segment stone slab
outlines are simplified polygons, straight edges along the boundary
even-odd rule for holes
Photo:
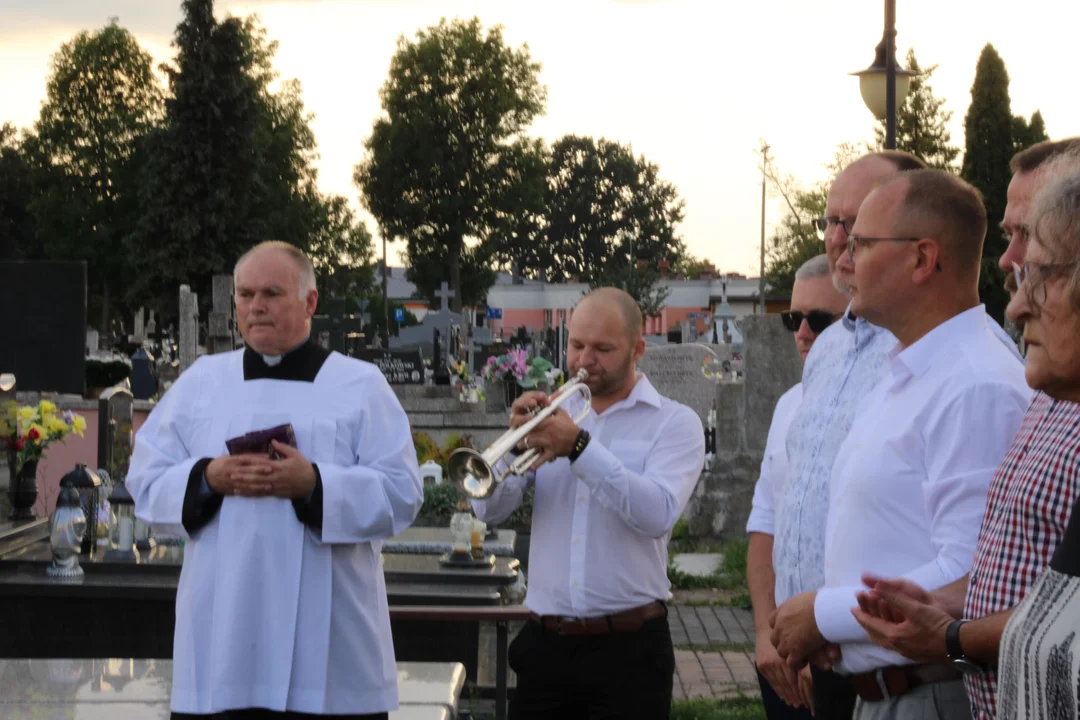
[[[382,553],[426,554],[439,555],[452,550],[453,542],[452,534],[448,528],[434,527],[410,527],[392,538],[383,542]],[[498,557],[514,557],[514,545],[516,538],[516,532],[512,530],[498,529],[496,538],[486,539],[482,546],[485,552],[493,554]]]
[[[717,394],[718,379],[707,377],[702,364],[709,359],[708,371],[712,374],[720,371],[715,365],[714,353],[722,361],[731,359],[731,351],[725,346],[699,344],[695,343],[648,347],[637,368],[647,376],[651,383],[661,395],[688,406],[697,412],[704,426]]]
[[[723,555],[718,553],[684,553],[673,556],[673,563],[677,569],[687,574],[700,577],[712,575],[718,570],[723,561]]]

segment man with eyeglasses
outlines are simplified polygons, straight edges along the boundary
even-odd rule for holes
[[[865,570],[872,567],[929,588],[943,587],[964,575],[971,566],[991,478],[1016,433],[1031,399],[1020,358],[999,336],[1000,330],[979,302],[978,285],[987,217],[979,192],[955,176],[941,170],[918,170],[886,180],[865,199],[846,245],[853,313],[890,333],[896,340],[888,355],[886,374],[864,399],[832,469],[826,533],[824,587],[795,596],[777,610],[772,638],[779,654],[797,665],[829,642],[841,646],[837,669],[851,676],[858,695],[854,717],[863,720],[964,719],[971,715],[958,668],[933,664],[914,664],[896,653],[870,644],[867,632],[851,614]]]
[[[818,590],[824,583],[825,526],[828,512],[829,478],[840,445],[851,427],[857,405],[884,373],[886,353],[896,343],[891,334],[848,313],[821,333],[807,356],[802,379],[802,397],[786,435],[787,471],[773,479],[775,501],[772,554],[757,553],[748,558],[748,578],[755,582],[775,575],[775,596],[759,592],[763,602],[781,603],[805,591]],[[861,204],[876,184],[898,173],[924,167],[922,162],[908,153],[892,151],[867,155],[850,164],[833,180],[826,206],[826,216],[815,223],[824,241],[828,265],[835,288],[847,295],[852,270],[846,252],[847,234],[853,226]],[[812,698],[815,717],[821,720],[850,720],[856,695],[849,679],[826,669],[829,663],[823,652],[816,658],[821,667],[808,668],[813,675]],[[800,688],[807,686],[808,669],[800,667]],[[769,634],[759,626],[759,637]]]
[[[802,386],[799,382],[778,400],[773,416],[747,525],[749,540],[747,573],[756,634],[756,662],[762,698],[768,720],[810,720],[813,702],[808,669],[801,678],[778,655],[770,640],[769,618],[776,605],[776,585],[772,567],[775,504],[777,491],[786,477],[787,462],[786,439],[788,428],[802,398]],[[793,333],[799,355],[804,362],[817,337],[841,315],[847,306],[848,298],[833,286],[827,255],[821,254],[804,263],[796,272],[791,297],[790,310],[780,314],[785,327]]]
[[[951,662],[968,671],[964,678],[974,720],[992,720],[997,712],[997,678],[994,669],[1004,625],[1043,569],[1048,566],[1068,523],[1075,498],[1080,497],[1080,468],[1066,462],[1057,448],[1080,445],[1080,404],[1052,399],[1040,391],[1034,397],[1008,453],[993,477],[971,572],[957,581],[930,593],[911,581],[867,575],[864,580],[870,591],[862,595],[857,616],[875,642],[919,662]],[[1034,196],[1055,179],[1080,170],[1080,138],[1038,144],[1016,155],[1010,164],[1015,174],[1008,191],[1008,201],[1002,226],[1010,244],[1000,264],[1009,268],[1007,288],[1013,293],[1026,277],[1023,270],[1028,241],[1027,212]]]

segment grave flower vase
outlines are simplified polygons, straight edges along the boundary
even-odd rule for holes
[[[36,460],[24,463],[22,467],[11,479],[9,493],[13,511],[9,519],[15,521],[34,520],[33,507],[38,498],[37,475],[38,464]]]

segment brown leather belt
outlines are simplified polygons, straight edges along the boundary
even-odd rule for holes
[[[912,666],[891,666],[875,671],[852,676],[853,683],[859,697],[868,702],[878,702],[900,696],[920,686],[962,679],[960,671],[950,665],[914,665]]]
[[[666,615],[666,607],[661,601],[654,602],[611,615],[586,618],[555,616],[541,616],[535,613],[530,613],[530,619],[538,623],[545,629],[564,635],[587,635],[606,634],[616,632],[631,632],[640,629],[646,621]]]

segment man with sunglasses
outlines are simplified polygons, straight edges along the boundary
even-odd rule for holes
[[[966,672],[964,680],[975,720],[992,720],[997,711],[997,678],[994,669],[1004,626],[1041,571],[1048,566],[1069,521],[1074,500],[1080,496],[1080,469],[1066,463],[1057,448],[1080,444],[1080,404],[1050,398],[1037,391],[1009,451],[992,480],[971,572],[956,582],[931,592],[905,579],[883,579],[876,574],[863,578],[869,590],[860,597],[859,619],[877,644],[920,662],[951,662],[978,672]],[[1016,155],[1010,164],[1014,171],[1002,228],[1011,243],[1000,264],[1010,267],[1007,286],[1012,293],[1025,281],[1024,262],[1027,251],[1027,211],[1035,195],[1056,178],[1080,171],[1080,137],[1061,141],[1041,143]]]
[[[861,720],[947,719],[971,716],[959,669],[933,664],[913,665],[899,654],[871,645],[866,631],[851,614],[865,569],[874,567],[932,589],[947,585],[969,571],[991,478],[1019,427],[1031,397],[1021,361],[1000,339],[979,300],[978,289],[986,215],[980,194],[971,186],[943,170],[919,170],[885,181],[866,198],[847,243],[853,313],[890,332],[897,340],[888,355],[888,371],[862,402],[851,431],[841,447],[832,472],[826,536],[824,587],[792,598],[776,612],[773,639],[780,655],[797,663],[828,642],[842,646],[838,669],[851,675],[859,696],[854,715]]]
[[[787,430],[803,396],[800,382],[784,394],[778,401],[773,415],[747,528],[750,537],[748,555],[748,580],[756,632],[756,663],[763,702],[768,720],[810,720],[813,703],[808,670],[801,679],[778,655],[770,640],[769,618],[776,605],[776,586],[772,566],[774,526],[774,509],[778,486],[785,479],[787,464],[786,441]],[[833,286],[827,256],[822,254],[806,262],[797,270],[792,291],[790,310],[780,314],[785,327],[793,333],[799,355],[804,362],[819,334],[841,316],[849,300]]]

